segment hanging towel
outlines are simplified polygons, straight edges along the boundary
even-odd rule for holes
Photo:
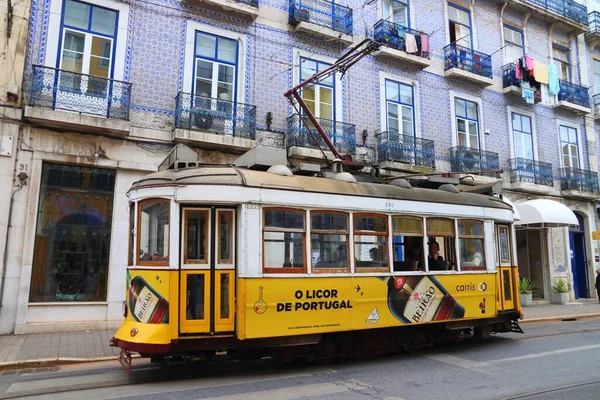
[[[521,67],[521,64],[518,60],[515,64],[515,76],[516,80],[521,80],[523,79],[523,75]]]
[[[535,80],[540,83],[543,84],[548,84],[548,66],[536,60],[534,60],[534,72]]]
[[[542,102],[543,105],[552,106],[555,104],[554,100],[554,96],[550,95],[549,90],[549,86],[545,84],[541,84],[541,89],[540,87],[541,92]]]
[[[417,45],[416,40],[414,35],[409,33],[406,33],[406,52],[409,53],[416,53],[417,51]]]
[[[530,86],[528,82],[523,82],[521,86],[522,88],[522,97],[526,102],[528,104],[533,105],[534,103],[534,92],[532,88]]]
[[[530,71],[533,71],[534,69],[534,62],[535,60],[531,57],[527,55],[525,57],[524,55],[525,61],[526,68]]]
[[[421,51],[422,55],[427,55],[425,54],[429,53],[429,36],[427,35],[421,35]]]
[[[552,64],[551,63],[548,67],[548,76],[549,94],[553,96],[558,94],[560,90],[558,75],[559,72],[558,65]]]

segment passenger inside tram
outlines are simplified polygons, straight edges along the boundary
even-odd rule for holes
[[[455,256],[455,247],[454,245],[455,241],[453,237],[430,237],[428,244],[429,251],[428,260],[429,271],[437,271],[456,270]]]

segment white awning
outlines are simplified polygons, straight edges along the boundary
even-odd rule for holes
[[[541,228],[579,226],[578,220],[575,214],[568,207],[557,201],[546,199],[536,199],[515,203],[520,214],[521,220],[516,225]]]
[[[503,197],[502,200],[513,208],[514,218],[515,224],[518,224],[518,221],[520,221],[520,213],[518,209],[514,203],[506,198],[507,197]]]

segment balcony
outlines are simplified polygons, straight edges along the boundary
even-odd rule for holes
[[[585,35],[586,39],[591,40],[596,40],[600,39],[600,12],[595,11],[588,14],[588,29]]]
[[[402,135],[398,133],[385,131],[377,135],[377,140],[378,160],[380,168],[390,170],[413,172],[430,172],[435,169],[435,156],[434,141],[415,137],[410,135]]]
[[[523,158],[514,158],[509,161],[510,181],[513,189],[518,189],[540,193],[549,193],[553,191],[553,179],[552,164]]]
[[[31,122],[49,127],[96,133],[103,133],[120,136],[125,136],[129,134],[131,126],[129,120],[131,84],[101,77],[76,73],[38,65],[34,65],[28,105],[25,110],[25,118]]]
[[[423,51],[423,43],[429,43],[429,35],[403,26],[398,24],[383,20],[379,20],[374,26],[374,40],[384,45],[372,55],[376,57],[382,57],[411,64],[416,67],[424,68],[432,64],[431,63],[428,44],[426,51]],[[415,52],[406,52],[406,34],[410,34],[414,36],[417,47]]]
[[[289,0],[289,23],[295,32],[305,33],[319,36],[322,38],[330,40],[338,40],[346,44],[352,43],[353,23],[353,11],[348,7],[325,0]]]
[[[560,90],[558,94],[558,101],[554,107],[563,108],[581,114],[587,114],[591,112],[589,95],[588,94],[588,89],[582,86],[576,84],[560,80]]]
[[[521,97],[521,85],[520,81],[516,77],[516,63],[509,63],[502,67],[503,75],[502,74],[503,82],[503,94],[514,94]]]
[[[575,168],[564,168],[559,170],[561,183],[561,189],[563,196],[572,197],[576,197],[588,199],[598,199],[600,191],[597,172]]]
[[[206,148],[227,149],[234,152],[247,151],[255,146],[256,123],[256,106],[238,103],[224,99],[219,99],[180,92],[176,98],[175,127],[173,134],[173,141],[190,144]]]
[[[201,0],[202,4],[211,9],[218,11],[224,10],[232,15],[253,21],[256,19],[259,13],[259,4],[258,0]]]
[[[472,83],[488,86],[493,83],[492,74],[492,67],[491,56],[466,47],[460,46],[454,43],[444,47],[445,77],[452,77],[468,81]]]
[[[597,95],[592,96],[592,102],[594,113],[594,119],[598,121],[599,119],[600,121],[600,94],[595,94]]]
[[[461,146],[450,148],[450,160],[452,172],[461,172],[465,174],[478,174],[487,172],[489,173],[494,172],[500,169],[499,156],[497,153]],[[474,175],[473,179],[475,183],[486,183],[495,182],[496,178],[492,177],[478,176]]]
[[[328,158],[332,159],[333,155],[315,128],[310,125],[307,126],[304,121],[299,118],[298,114],[293,114],[287,118],[287,145],[289,157],[309,161],[323,161],[323,154],[320,149],[324,150]],[[321,118],[317,118],[319,123],[337,150],[341,154],[347,153],[352,154],[356,154],[356,140],[355,125]]]
[[[539,18],[554,22],[561,23],[569,27],[576,35],[581,34],[586,32],[588,22],[586,6],[571,0],[493,0],[497,3],[503,4],[508,2],[512,11],[522,14],[531,13],[535,15]]]

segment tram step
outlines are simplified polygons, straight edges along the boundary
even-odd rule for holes
[[[511,321],[511,331],[517,333],[524,333],[524,332],[519,325],[517,321]]]

